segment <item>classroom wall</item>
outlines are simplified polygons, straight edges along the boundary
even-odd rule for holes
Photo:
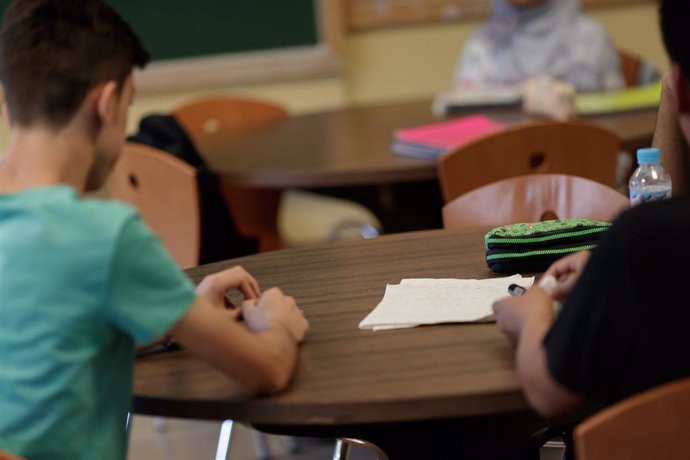
[[[440,24],[366,32],[348,36],[346,62],[348,67],[346,82],[351,103],[358,104],[429,97],[449,87],[462,44],[480,23],[476,22],[458,22],[446,24]],[[644,55],[660,68],[667,67],[665,55],[658,28],[656,8],[652,5],[624,6],[594,9],[588,12],[607,27],[616,46]]]
[[[138,95],[132,108],[129,129],[133,132],[141,115],[153,112],[167,112],[187,100],[207,94],[222,92],[241,94],[268,99],[284,105],[293,113],[304,113],[341,107],[352,104],[360,105],[392,101],[427,98],[449,87],[458,54],[463,42],[481,22],[475,21],[443,23],[383,29],[349,34],[345,41],[345,73],[337,77],[286,82],[273,84],[209,89],[200,91],[151,96]],[[590,14],[606,26],[617,46],[645,56],[660,69],[666,68],[667,62],[659,32],[655,5],[643,4],[591,9]],[[8,131],[4,125],[0,127],[0,145],[5,145]]]
[[[436,93],[449,88],[458,54],[464,41],[481,23],[481,21],[465,21],[442,24],[432,24],[393,28],[348,34],[345,41],[345,72],[341,77],[306,80],[268,85],[213,89],[204,92],[175,94],[152,97],[139,96],[133,107],[131,127],[142,114],[154,111],[168,111],[180,103],[198,95],[222,91],[262,97],[283,104],[293,113],[303,113],[330,109],[352,104],[360,105],[391,101],[430,98]],[[593,9],[588,12],[608,28],[616,46],[647,56],[658,68],[665,68],[667,63],[658,28],[656,6],[647,4]]]

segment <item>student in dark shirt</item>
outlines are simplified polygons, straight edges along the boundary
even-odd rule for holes
[[[690,375],[690,334],[690,310],[687,298],[687,260],[690,255],[690,196],[683,194],[669,201],[642,205],[622,215],[590,258],[588,253],[577,254],[557,262],[546,272],[557,279],[556,287],[550,290],[535,286],[523,296],[505,299],[494,304],[499,328],[517,344],[517,371],[529,402],[540,414],[551,417],[565,415],[589,403],[608,405],[656,385]],[[686,23],[690,18],[690,3],[684,0],[660,0],[661,25],[665,43],[673,64],[666,78],[666,105],[660,116],[668,122],[670,113],[674,126],[662,123],[657,127],[656,144],[662,146],[676,146],[677,164],[687,164],[687,156],[678,147],[690,139],[690,49],[687,45]],[[565,301],[561,313],[556,317],[552,305],[553,299]],[[672,165],[672,175],[681,175]]]

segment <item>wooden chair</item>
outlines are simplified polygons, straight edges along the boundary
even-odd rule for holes
[[[228,135],[241,137],[252,134],[257,131],[287,118],[287,113],[282,107],[261,101],[242,98],[218,96],[194,101],[179,107],[173,112],[175,116],[197,146],[214,142],[216,138],[228,139]],[[244,236],[258,239],[260,252],[281,248],[282,243],[278,233],[277,219],[280,202],[280,192],[275,190],[246,188],[223,185],[221,189],[238,232]]]
[[[16,456],[4,451],[0,451],[0,460],[25,460],[21,457]]]
[[[111,175],[108,186],[111,197],[130,203],[138,209],[146,223],[157,233],[180,268],[190,268],[198,265],[200,256],[201,222],[197,178],[195,168],[183,161],[153,147],[134,143],[126,143],[120,158]],[[222,426],[217,451],[217,458],[225,458],[228,452],[233,426],[233,420],[225,420]],[[164,431],[165,419],[158,418],[154,421],[157,431]],[[260,452],[268,452],[263,438],[259,444]]]
[[[201,137],[210,137],[230,130],[239,134],[265,127],[284,120],[288,117],[287,111],[280,106],[257,100],[232,97],[212,97],[191,102],[176,109],[174,115],[192,138],[197,139]]]
[[[636,395],[605,409],[582,422],[576,428],[574,434],[575,452],[577,460],[673,460],[690,458],[690,443],[687,438],[690,431],[690,380],[688,378],[659,386]]]
[[[133,143],[127,143],[118,162],[115,166],[109,181],[109,192],[112,197],[129,203],[138,209],[147,225],[158,235],[180,268],[189,268],[198,265],[200,254],[200,211],[196,173],[193,167],[167,153],[151,147]]]
[[[588,122],[580,121],[559,122],[555,121],[535,121],[521,124],[481,138],[442,156],[438,164],[438,175],[445,203],[469,191],[490,183],[516,176],[539,173],[556,173],[585,177],[611,187],[616,188],[616,166],[620,140],[616,134],[606,129]]]
[[[630,206],[628,198],[611,188],[593,181],[579,177],[553,174],[540,174],[517,177],[496,182],[484,186],[458,197],[443,207],[444,228],[461,228],[483,226],[498,226],[516,222],[533,222],[561,218],[588,218],[605,221],[612,221],[621,212]]]
[[[658,71],[648,62],[638,55],[622,50],[618,50],[618,54],[620,62],[621,68],[625,83],[628,88],[650,83],[659,77]]]

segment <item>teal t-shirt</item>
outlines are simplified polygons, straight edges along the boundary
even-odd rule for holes
[[[0,195],[0,448],[32,460],[55,459],[124,459],[126,455],[125,419],[130,406],[135,344],[151,341],[168,331],[186,312],[196,298],[193,285],[177,268],[157,237],[148,230],[135,210],[116,202],[82,199],[67,185],[34,189],[11,195]]]

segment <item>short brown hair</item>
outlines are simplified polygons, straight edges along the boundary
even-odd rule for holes
[[[15,0],[6,11],[2,23],[0,53],[0,74],[5,90],[5,98],[13,123],[26,126],[40,121],[57,128],[64,126],[74,115],[89,91],[98,84],[114,80],[118,82],[120,88],[134,67],[142,68],[149,62],[149,55],[132,29],[110,6],[99,0]]]

